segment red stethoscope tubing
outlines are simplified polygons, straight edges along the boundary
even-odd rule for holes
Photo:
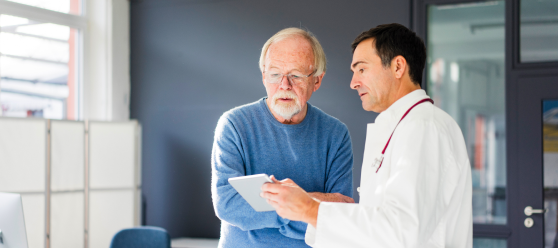
[[[383,162],[383,155],[384,155],[387,148],[395,131],[397,127],[401,122],[413,108],[422,103],[426,102],[430,102],[434,105],[434,101],[432,99],[428,98],[420,100],[416,103],[405,112],[405,113],[397,124],[389,138],[382,152],[382,159],[378,168],[376,172],[377,173],[381,167],[381,166]]]

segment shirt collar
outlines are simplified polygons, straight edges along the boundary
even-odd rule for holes
[[[399,121],[406,111],[419,101],[426,98],[430,98],[423,89],[418,89],[411,92],[399,99],[395,102],[387,109],[379,114],[376,118],[375,123],[384,124],[391,126],[390,123]]]

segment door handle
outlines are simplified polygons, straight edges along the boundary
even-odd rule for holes
[[[524,210],[525,215],[527,216],[531,216],[533,214],[543,214],[548,210],[546,209],[534,209],[530,206],[527,206]]]

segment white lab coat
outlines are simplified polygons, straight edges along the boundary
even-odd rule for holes
[[[372,166],[374,159],[379,157],[390,135],[401,118],[410,107],[422,99],[429,98],[423,90],[416,90],[401,98],[376,118],[376,122],[368,126],[361,176],[360,193],[360,204],[354,204],[321,202],[319,209],[316,230],[312,225],[308,225],[305,242],[314,247],[369,247],[390,248],[417,247],[472,248],[472,189],[470,165],[462,133],[459,127],[449,115],[428,102],[417,105],[398,126],[385,153],[383,162],[378,172]]]

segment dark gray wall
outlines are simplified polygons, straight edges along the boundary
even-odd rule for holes
[[[165,227],[172,237],[219,237],[220,223],[213,210],[210,192],[211,171],[210,162],[214,128],[220,115],[231,108],[257,100],[266,94],[258,67],[258,61],[261,49],[266,40],[281,29],[293,26],[307,28],[317,36],[325,50],[328,60],[328,69],[321,88],[310,99],[311,103],[348,125],[352,138],[354,154],[354,187],[358,187],[365,140],[366,124],[374,121],[376,114],[364,111],[357,93],[349,87],[352,74],[349,70],[351,59],[350,43],[361,32],[382,23],[396,22],[409,26],[411,18],[410,0],[378,1],[364,0],[344,1],[322,0],[181,0],[132,0],[131,5],[131,71],[132,85],[131,108],[132,118],[138,119],[143,126],[142,176],[146,210],[144,224]]]

